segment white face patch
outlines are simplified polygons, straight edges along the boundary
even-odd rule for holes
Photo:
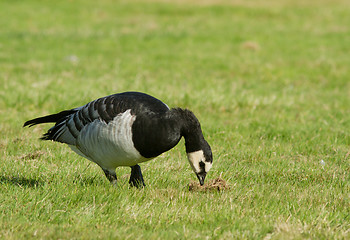
[[[205,171],[207,172],[211,169],[212,165],[212,163],[210,162],[205,162]]]
[[[206,162],[205,160],[204,154],[202,150],[199,150],[199,151],[188,153],[187,154],[188,159],[190,164],[192,168],[195,173],[199,173],[202,171],[201,166],[201,164],[205,164],[205,169],[204,167],[205,172],[208,172],[210,169],[212,165],[212,163],[210,162]]]

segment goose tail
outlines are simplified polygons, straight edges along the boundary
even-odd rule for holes
[[[29,126],[27,127],[31,127],[38,124],[47,123],[56,123],[66,119],[69,116],[77,111],[76,109],[71,109],[73,110],[68,110],[62,111],[58,113],[45,116],[33,119],[25,122],[23,126],[24,127]]]

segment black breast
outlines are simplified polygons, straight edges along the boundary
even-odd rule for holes
[[[133,141],[135,148],[139,151],[141,155],[147,158],[152,158],[157,156],[171,149],[178,143],[181,138],[181,129],[182,123],[180,118],[173,117],[172,110],[168,110],[168,111],[164,113],[152,114],[143,114],[137,115],[136,119],[132,127]]]

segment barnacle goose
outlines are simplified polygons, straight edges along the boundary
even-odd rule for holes
[[[184,137],[187,155],[190,165],[197,176],[202,186],[207,173],[212,165],[212,150],[203,136],[199,121],[192,112],[186,109],[176,108],[171,109],[161,101],[147,94],[138,92],[125,92],[100,98],[80,107],[33,119],[24,123],[24,127],[44,123],[55,123],[41,139],[50,140],[67,144],[73,151],[97,164],[101,167],[109,181],[113,184],[117,184],[116,168],[120,166],[131,166],[131,174],[129,182],[131,186],[141,187],[145,186],[140,166],[138,164],[152,159],[172,148]]]

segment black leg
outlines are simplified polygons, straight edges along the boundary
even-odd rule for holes
[[[144,187],[145,185],[142,174],[141,169],[139,165],[136,165],[131,167],[131,174],[129,182],[130,186],[140,188]]]
[[[111,171],[104,169],[103,170],[107,178],[111,183],[112,184],[115,186],[117,186],[117,177],[115,171]]]

